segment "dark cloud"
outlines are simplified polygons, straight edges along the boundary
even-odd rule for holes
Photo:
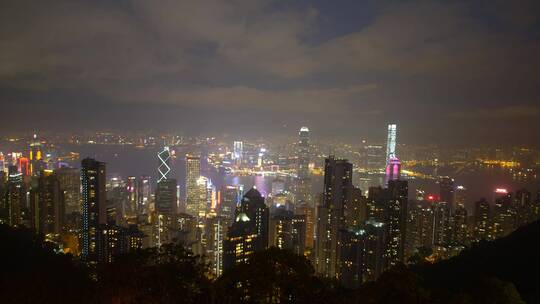
[[[507,121],[504,138],[496,136],[502,143],[522,141],[520,135],[538,119],[538,104],[540,36],[539,7],[536,1],[501,1],[449,2],[445,1],[367,2],[331,7],[324,1],[223,0],[154,2],[133,0],[113,1],[7,1],[0,3],[0,101],[3,110],[2,129],[24,128],[33,123],[40,125],[54,114],[58,128],[71,124],[81,127],[104,127],[126,129],[155,127],[168,129],[275,133],[282,132],[282,125],[295,126],[308,123],[322,134],[354,138],[379,135],[378,131],[388,120],[396,121],[403,126],[404,141],[433,141],[431,132],[450,133],[448,125],[456,126],[448,137],[459,143],[464,124],[471,128],[503,119]],[[485,139],[487,132],[480,132],[472,142]],[[32,122],[26,121],[29,111],[33,113]]]

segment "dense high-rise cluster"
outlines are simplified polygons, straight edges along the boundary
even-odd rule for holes
[[[47,142],[34,136],[29,140],[26,151],[9,153],[7,157],[0,153],[0,222],[8,225],[30,227],[65,252],[70,252],[90,265],[111,262],[119,255],[138,249],[177,243],[204,257],[210,266],[211,277],[218,277],[236,265],[247,262],[256,252],[275,247],[308,257],[318,275],[339,280],[345,287],[356,288],[366,282],[375,281],[384,272],[400,264],[435,261],[448,258],[477,243],[506,236],[517,228],[540,218],[540,198],[524,189],[511,192],[504,188],[495,189],[491,195],[477,200],[469,198],[470,190],[456,183],[453,177],[437,175],[438,161],[435,154],[433,174],[413,172],[409,169],[419,162],[406,160],[405,153],[397,142],[397,125],[389,124],[386,145],[363,142],[360,148],[345,158],[333,153],[333,146],[323,148],[314,142],[307,127],[301,128],[293,144],[272,148],[266,143],[237,140],[221,143],[212,138],[197,141],[187,140],[181,145],[182,139],[163,137],[163,145],[157,145],[153,137],[147,139],[153,149],[154,174],[122,177],[108,172],[108,165],[96,159],[68,156],[75,162],[70,163],[48,151]],[[428,180],[439,189],[438,193],[428,194],[415,184],[415,177]],[[515,166],[510,162],[501,162],[502,166]],[[178,162],[186,164],[179,170]]]

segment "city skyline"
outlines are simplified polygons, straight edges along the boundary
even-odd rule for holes
[[[534,277],[540,269],[540,251],[535,246],[540,234],[540,96],[540,0],[423,1],[367,0],[174,0],[152,1],[128,0],[4,0],[0,2],[0,246],[0,298],[2,303],[365,303],[513,304],[540,303],[540,291]]]

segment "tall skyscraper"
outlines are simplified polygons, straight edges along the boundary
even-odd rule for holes
[[[306,127],[302,127],[299,132],[299,139],[297,147],[297,166],[296,201],[299,202],[307,202],[313,204],[310,194],[311,183],[310,179],[309,168],[310,157],[309,144],[309,129]]]
[[[388,239],[386,253],[386,258],[387,268],[404,262],[404,254],[406,235],[406,220],[408,200],[408,185],[407,181],[399,180],[395,180],[388,183],[388,199],[385,210],[385,221],[387,228],[387,233]]]
[[[269,211],[261,194],[256,189],[252,188],[243,197],[240,205],[236,211],[236,217],[235,221],[229,229],[224,244],[224,270],[228,269],[239,263],[246,262],[251,255],[256,251],[265,250],[268,246],[269,218]]]
[[[435,203],[433,207],[434,211],[434,225],[433,244],[440,246],[447,246],[451,244],[452,240],[452,223],[450,205],[447,201],[441,201]]]
[[[338,270],[337,277],[346,288],[353,289],[357,288],[361,285],[365,268],[364,261],[365,257],[366,231],[362,229],[340,229],[338,237]]]
[[[305,202],[295,208],[295,212],[297,215],[305,217],[305,230],[306,228],[305,243],[306,249],[310,251],[314,248],[315,224],[316,220],[315,215],[315,208],[306,202]]]
[[[80,170],[76,168],[63,167],[55,170],[55,173],[58,179],[61,191],[63,192],[65,203],[65,210],[66,214],[78,213],[80,217],[82,207],[80,199],[80,189],[81,181]]]
[[[451,178],[447,176],[443,177],[441,177],[439,181],[439,201],[442,202],[446,202],[450,208],[454,209],[455,206],[454,201],[455,197],[454,190],[454,180]]]
[[[368,220],[364,226],[365,232],[365,248],[364,261],[363,282],[374,281],[381,275],[384,269],[386,244],[387,242],[386,230],[383,223],[372,220]]]
[[[205,218],[209,210],[216,207],[216,202],[215,188],[212,183],[210,179],[204,176],[200,176],[198,180],[197,179],[197,184],[199,188],[198,192],[199,194],[198,206],[196,206],[196,210],[192,208],[192,211],[196,212],[198,217],[202,219]]]
[[[200,204],[200,188],[198,182],[200,175],[200,157],[198,156],[188,154],[186,157],[186,212],[193,216],[198,217],[198,213]]]
[[[411,257],[421,248],[432,248],[434,240],[433,241],[434,229],[434,209],[432,203],[424,200],[411,204],[408,210],[407,244],[406,257]]]
[[[34,134],[32,140],[30,144],[29,158],[30,162],[30,170],[31,174],[36,175],[44,168],[42,145],[41,141],[38,139],[37,134]]]
[[[176,179],[169,178],[163,179],[157,183],[155,203],[156,205],[156,210],[158,214],[164,215],[168,216],[172,218],[177,214],[177,197],[176,195],[177,183]]]
[[[310,160],[309,143],[309,129],[306,127],[302,127],[299,132],[299,138],[297,150],[297,154],[298,159],[297,164],[297,175],[299,179],[304,179],[309,177],[309,164]]]
[[[242,164],[243,154],[243,142],[241,141],[234,141],[233,144],[233,152],[232,157],[234,165],[239,166],[243,165]]]
[[[129,217],[136,217],[138,213],[137,212],[137,198],[138,190],[137,188],[138,184],[137,180],[135,176],[128,176],[126,186],[127,198],[126,211],[126,215]]]
[[[513,200],[513,206],[516,212],[516,227],[520,227],[524,225],[534,221],[533,213],[534,209],[531,192],[526,189],[521,189],[516,191]]]
[[[456,208],[460,206],[466,207],[467,195],[466,197],[467,191],[467,189],[463,186],[460,185],[456,187],[455,191],[454,204],[454,208]]]
[[[492,240],[493,236],[491,226],[491,218],[490,205],[485,199],[481,199],[475,203],[474,217],[475,222],[474,233],[474,241],[478,242],[482,240]]]
[[[59,235],[62,231],[64,220],[65,209],[64,194],[61,190],[58,176],[53,171],[47,170],[42,170],[38,178],[38,188],[32,191],[34,195],[37,195],[37,201],[35,198],[31,207],[32,213],[33,227],[37,232],[45,235],[50,234],[54,234]]]
[[[137,209],[139,214],[146,214],[147,212],[148,205],[152,191],[151,186],[151,181],[150,176],[142,175],[138,181],[137,190]]]
[[[157,154],[158,158],[158,177],[157,181],[158,183],[163,180],[168,178],[170,174],[171,170],[170,161],[170,151],[169,147],[165,146],[162,151],[161,151]]]
[[[227,234],[228,225],[229,221],[220,216],[211,216],[206,219],[205,230],[205,237],[206,241],[205,252],[209,260],[210,264],[210,268],[214,276],[216,277],[220,276],[223,272],[224,244],[224,240]]]
[[[389,124],[388,127],[387,139],[386,152],[386,164],[388,164],[390,160],[390,159],[395,158],[397,157],[396,153],[397,133],[397,125],[395,124]]]
[[[468,221],[468,213],[466,208],[462,204],[458,204],[454,211],[453,220],[453,241],[455,245],[462,246],[466,246],[469,244]]]
[[[324,190],[321,204],[318,206],[316,257],[316,268],[319,273],[328,277],[336,277],[338,269],[338,258],[337,251],[339,230],[345,228],[344,208],[346,189],[352,188],[352,164],[344,159],[337,159],[331,156],[325,160],[324,186]]]
[[[223,188],[220,192],[220,202],[218,212],[220,216],[232,223],[235,217],[235,212],[237,205],[239,205],[242,195],[241,186],[234,186],[228,185]]]
[[[175,228],[177,209],[177,183],[176,179],[166,178],[157,183],[155,202],[157,217],[156,216],[157,234],[156,238],[158,246],[172,242],[173,238],[173,232]]]
[[[22,210],[26,204],[26,193],[25,187],[23,181],[23,175],[18,170],[17,166],[11,165],[8,169],[8,178],[5,202],[6,208],[8,212],[8,217],[7,215],[9,225],[13,226],[17,225],[21,225],[23,221],[22,216]]]
[[[107,223],[106,208],[106,184],[105,163],[89,158],[84,158],[81,164],[81,189],[83,210],[82,225],[82,259],[89,262],[97,262],[101,244],[98,239],[98,234],[102,226]]]
[[[500,189],[496,189],[494,193],[494,200],[493,211],[492,226],[494,238],[498,238],[503,237],[507,235],[513,231],[516,227],[517,217],[512,201],[512,194],[505,189]]]

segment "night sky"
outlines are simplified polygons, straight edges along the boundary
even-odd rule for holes
[[[385,123],[398,122],[401,142],[447,144],[517,144],[540,145],[539,125],[540,117],[540,1],[373,1],[307,0],[273,1],[269,0],[119,1],[47,1],[1,0],[0,5],[0,133],[29,130],[167,130],[198,134],[229,132],[245,136],[294,134],[301,125],[307,125],[319,137],[384,139]]]

